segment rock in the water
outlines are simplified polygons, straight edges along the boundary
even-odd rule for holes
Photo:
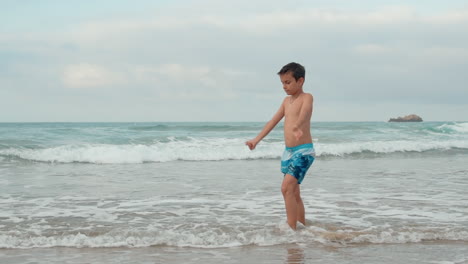
[[[389,118],[391,119],[387,122],[422,122],[423,120],[420,116],[413,114],[402,117],[394,118]]]

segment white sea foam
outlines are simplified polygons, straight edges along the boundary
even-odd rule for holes
[[[421,152],[433,150],[447,150],[457,148],[468,149],[468,141],[462,140],[436,141],[400,140],[398,141],[382,141],[360,142],[353,142],[338,144],[321,144],[319,149],[317,145],[318,155],[324,155],[341,156],[369,152],[371,153],[384,154],[402,152]]]
[[[279,223],[263,223],[264,217],[258,218],[256,214],[265,215],[277,214],[274,204],[280,204],[279,197],[270,197],[251,194],[250,199],[218,199],[215,203],[211,199],[199,198],[159,199],[155,198],[114,201],[103,201],[89,205],[89,199],[82,197],[63,196],[57,199],[45,198],[29,199],[27,203],[31,207],[22,209],[27,215],[14,213],[14,205],[1,215],[5,224],[12,226],[22,222],[21,230],[0,229],[0,248],[66,247],[144,247],[161,245],[180,247],[210,248],[231,247],[250,245],[266,246],[291,243],[319,243],[327,245],[338,245],[369,243],[377,244],[388,243],[412,243],[441,240],[454,241],[468,241],[468,232],[462,223],[467,219],[454,212],[451,216],[444,213],[427,215],[424,211],[387,210],[380,208],[364,208],[369,215],[390,221],[395,218],[394,224],[383,223],[379,224],[359,221],[352,221],[354,217],[348,216],[350,208],[341,208],[334,202],[326,201],[324,194],[317,192],[316,197],[322,197],[317,201],[313,201],[314,205],[320,209],[317,216],[321,219],[334,219],[335,223],[308,220],[307,225],[294,232],[290,229],[283,218]],[[401,221],[411,221],[413,215],[427,216],[427,222],[419,218],[417,226],[400,225]],[[453,220],[449,226],[443,223],[456,217],[460,218],[460,225]],[[25,203],[15,198],[8,198],[8,203]],[[67,208],[59,207],[64,203],[68,204]],[[158,208],[159,212],[154,215],[154,208]],[[101,228],[107,226],[113,228]]]
[[[178,160],[197,161],[237,160],[254,159],[266,159],[279,158],[284,147],[281,142],[269,143],[264,143],[260,145],[253,151],[248,150],[241,139],[211,139],[201,138],[187,141],[174,141],[163,143],[159,142],[151,145],[119,145],[97,144],[67,145],[41,149],[35,149],[13,148],[0,150],[0,155],[16,157],[27,160],[50,162],[61,162],[65,163],[78,162],[103,164],[110,163],[133,163],[156,162],[165,162]],[[316,150],[317,156],[343,156],[362,153],[369,153],[384,154],[402,152],[421,152],[433,150],[468,149],[468,141],[463,140],[430,141],[406,140],[398,141],[381,141],[334,143],[316,143]]]
[[[204,225],[193,225],[189,228],[182,228],[178,226],[163,229],[149,226],[145,231],[126,229],[98,234],[94,233],[90,234],[80,233],[60,235],[29,234],[16,233],[0,234],[0,248],[18,248],[55,247],[61,246],[66,247],[89,247],[93,248],[110,247],[143,247],[163,245],[179,247],[212,248],[233,247],[249,245],[267,246],[291,243],[320,243],[328,245],[338,244],[343,245],[367,243],[377,244],[396,243],[416,243],[424,241],[436,241],[440,240],[451,241],[468,241],[468,232],[464,231],[450,230],[395,230],[391,229],[371,230],[334,229],[329,230],[315,226],[308,226],[301,228],[295,233],[284,223],[273,225],[268,225],[261,228],[246,228],[222,226],[213,227]]]
[[[231,247],[251,245],[267,246],[294,243],[320,243],[326,245],[340,245],[368,243],[378,244],[387,243],[412,243],[441,240],[454,241],[468,241],[468,232],[463,224],[466,220],[466,213],[451,210],[435,214],[431,208],[417,209],[406,211],[402,208],[376,207],[370,206],[364,201],[372,201],[373,194],[366,197],[359,195],[363,202],[356,198],[354,205],[340,204],[340,195],[316,189],[313,196],[308,191],[304,191],[304,198],[320,210],[312,209],[317,219],[328,219],[332,222],[326,222],[319,220],[308,220],[306,225],[294,233],[285,222],[279,195],[267,195],[257,192],[241,193],[237,196],[214,199],[192,195],[180,197],[164,198],[158,196],[140,199],[105,200],[83,196],[63,196],[55,198],[47,197],[34,198],[5,196],[0,202],[0,206],[4,208],[0,213],[0,222],[6,226],[0,229],[0,248],[71,247],[134,247],[163,246],[209,248]],[[449,200],[442,208],[454,208],[457,203]],[[418,199],[411,196],[404,199]],[[22,211],[17,211],[18,206],[22,207]],[[268,218],[278,222],[268,222]],[[386,219],[382,221],[374,219]],[[413,223],[410,227],[407,223]]]
[[[444,124],[437,127],[435,128],[441,131],[455,132],[460,133],[468,133],[468,123],[457,123],[453,124]]]

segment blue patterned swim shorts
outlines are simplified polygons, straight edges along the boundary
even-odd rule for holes
[[[301,184],[307,171],[312,164],[315,159],[315,152],[314,148],[313,143],[309,143],[293,147],[286,147],[282,157],[281,164],[281,170],[285,175],[289,174],[293,176],[298,180],[298,184]]]

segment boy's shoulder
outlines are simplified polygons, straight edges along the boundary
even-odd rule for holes
[[[311,93],[307,93],[305,92],[300,96],[302,96],[304,101],[304,99],[307,100],[312,100],[313,102],[313,95]]]
[[[307,105],[308,105],[312,106],[313,104],[314,99],[312,94],[310,93],[304,93],[303,102],[304,103]]]

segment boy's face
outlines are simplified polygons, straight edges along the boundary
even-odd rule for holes
[[[302,77],[297,80],[294,77],[292,72],[287,72],[287,73],[280,75],[280,79],[283,85],[283,88],[288,95],[292,95],[296,94],[300,89],[301,91],[304,82],[304,78]]]

